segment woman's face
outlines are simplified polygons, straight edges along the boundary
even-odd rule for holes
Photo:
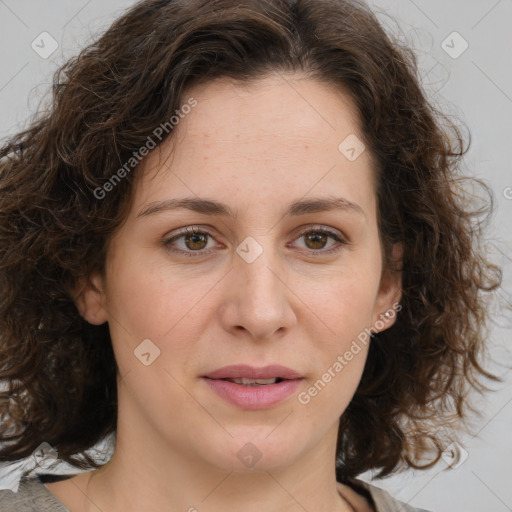
[[[109,246],[105,276],[93,275],[91,281],[103,294],[89,287],[78,301],[82,314],[93,324],[108,321],[119,372],[120,430],[127,423],[142,443],[165,446],[189,459],[240,472],[250,465],[263,470],[292,464],[327,440],[334,442],[340,417],[349,403],[360,381],[368,350],[368,332],[386,329],[394,322],[393,305],[401,298],[398,274],[382,275],[382,253],[378,235],[375,188],[368,151],[363,150],[355,107],[348,97],[321,83],[293,75],[274,75],[245,87],[220,80],[190,89],[184,98],[198,100],[194,108],[184,108],[172,140],[149,153],[136,183],[132,210]],[[258,368],[279,364],[296,372],[302,378],[255,388],[204,377],[227,365],[247,365]],[[305,205],[299,203],[338,199],[337,207]],[[186,197],[190,207],[172,208]],[[203,200],[213,201],[221,207],[198,203]],[[185,228],[198,230],[197,234],[182,233]],[[391,320],[380,317],[391,310]]]

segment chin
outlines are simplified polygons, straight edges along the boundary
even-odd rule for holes
[[[216,443],[214,444],[220,449],[216,452],[210,452],[208,457],[203,453],[203,458],[207,458],[207,462],[221,470],[226,471],[240,473],[254,473],[270,471],[277,471],[286,467],[292,464],[297,453],[297,445],[289,446],[283,442],[276,436],[274,440],[265,439],[265,436],[258,437],[257,435],[252,436],[246,435],[242,437],[248,441],[242,441],[236,436],[223,445]]]

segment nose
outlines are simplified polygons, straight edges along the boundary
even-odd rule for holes
[[[254,261],[237,254],[234,259],[232,268],[226,284],[226,292],[223,296],[222,321],[225,329],[229,331],[243,330],[248,332],[254,339],[263,340],[270,338],[278,333],[283,334],[291,328],[296,321],[296,316],[293,308],[294,294],[286,280],[286,275],[280,265],[274,251],[266,249],[259,254]]]

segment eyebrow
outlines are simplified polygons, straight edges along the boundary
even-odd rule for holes
[[[222,203],[215,200],[195,197],[188,197],[186,198],[177,198],[154,202],[148,204],[138,213],[137,218],[154,215],[162,212],[171,211],[179,209],[187,209],[203,215],[220,216],[236,218],[236,215],[227,204]],[[357,204],[341,197],[324,197],[302,200],[297,200],[291,203],[284,212],[284,216],[297,216],[314,213],[336,210],[340,210],[361,215],[366,218],[364,210]]]

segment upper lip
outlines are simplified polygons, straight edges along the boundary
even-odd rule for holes
[[[260,379],[278,378],[289,379],[293,379],[302,378],[302,375],[292,369],[279,365],[271,365],[259,368],[241,364],[242,365],[234,365],[226,366],[209,373],[203,377],[214,379],[233,379],[237,378]]]

